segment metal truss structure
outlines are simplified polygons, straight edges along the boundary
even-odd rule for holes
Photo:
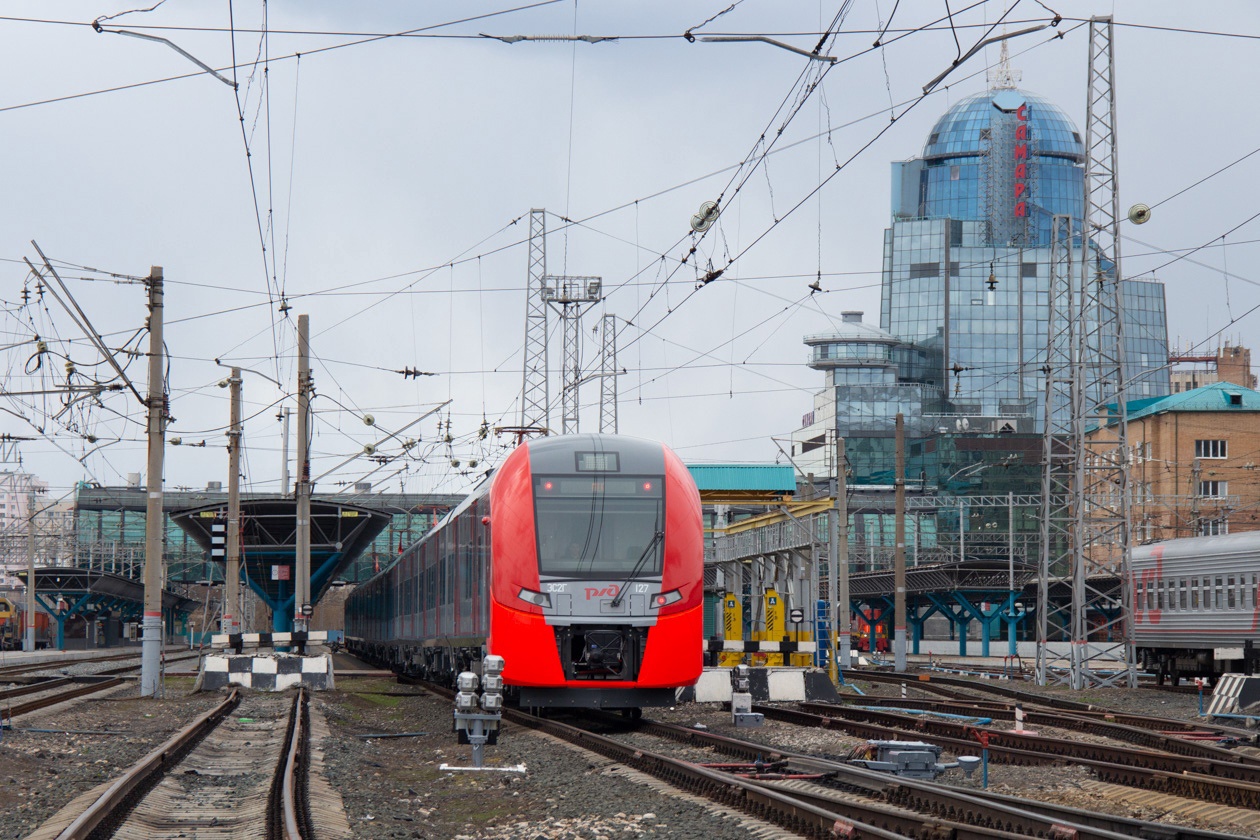
[[[1113,27],[1111,17],[1094,17],[1090,22],[1085,149],[1085,216],[1080,238],[1078,274],[1062,261],[1070,259],[1072,236],[1069,223],[1056,216],[1052,247],[1051,316],[1046,364],[1045,474],[1043,480],[1043,550],[1040,589],[1070,580],[1072,597],[1066,629],[1072,650],[1067,669],[1052,669],[1047,645],[1055,617],[1043,608],[1039,621],[1037,672],[1040,683],[1067,682],[1075,689],[1103,686],[1137,686],[1130,616],[1131,596],[1128,569],[1131,526],[1123,320],[1124,309],[1118,228],[1119,206]],[[1099,581],[1121,579],[1120,596]]]
[[[530,209],[528,252],[528,276],[524,346],[523,383],[520,426],[522,430],[546,430],[549,426],[549,389],[547,343],[547,307],[543,294],[546,282],[545,209]]]
[[[562,434],[575,434],[579,432],[580,422],[580,406],[579,393],[582,382],[581,359],[581,318],[583,311],[591,305],[602,300],[602,280],[598,277],[550,276],[544,276],[543,301],[557,307],[563,326],[564,362],[562,370]]]
[[[617,378],[618,374],[616,328],[616,316],[606,313],[601,320],[601,328],[602,332],[600,382],[600,419],[599,432],[605,434],[617,434],[618,430]]]

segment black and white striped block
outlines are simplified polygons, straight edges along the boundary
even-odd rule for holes
[[[782,642],[711,639],[707,642],[707,648],[709,652],[723,652],[721,651],[752,653],[814,653],[817,649],[817,643],[812,641],[780,641]]]
[[[333,662],[330,655],[302,656],[278,653],[251,655],[209,654],[204,658],[200,687],[205,690],[217,690],[233,685],[260,691],[281,691],[301,685],[316,691],[334,688]]]
[[[211,638],[211,646],[217,649],[243,647],[265,647],[288,646],[301,642],[313,644],[324,644],[330,641],[330,635],[334,640],[340,637],[341,631],[308,631],[310,632],[252,633],[241,634],[237,637],[227,634],[214,634]]]
[[[838,695],[827,674],[819,669],[801,668],[754,667],[749,670],[749,691],[755,702],[766,702],[837,701]],[[706,668],[695,686],[679,690],[679,702],[730,702],[732,694],[730,668]]]

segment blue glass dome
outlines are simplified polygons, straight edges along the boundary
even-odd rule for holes
[[[929,161],[961,156],[975,156],[984,153],[988,144],[988,136],[995,116],[1013,112],[1021,102],[1027,103],[1034,155],[1065,158],[1078,163],[1084,160],[1083,141],[1074,124],[1060,108],[1040,96],[1016,89],[988,90],[968,97],[953,106],[937,121],[924,148],[923,157]]]

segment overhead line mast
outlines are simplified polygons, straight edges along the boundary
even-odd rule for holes
[[[1047,386],[1043,496],[1043,549],[1040,585],[1042,616],[1039,622],[1037,674],[1040,683],[1069,681],[1073,689],[1106,686],[1136,686],[1129,566],[1131,518],[1125,375],[1123,274],[1121,269],[1113,23],[1109,16],[1091,18],[1085,144],[1084,214],[1077,272],[1062,261],[1073,245],[1069,221],[1056,217],[1046,380]],[[1051,623],[1068,631],[1070,646],[1067,671],[1051,669],[1050,662],[1058,657],[1048,650]],[[1049,622],[1051,588],[1070,595],[1070,613],[1066,622]],[[1058,319],[1067,327],[1066,334],[1055,326]]]

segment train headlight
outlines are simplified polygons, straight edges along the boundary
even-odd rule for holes
[[[651,608],[656,609],[681,601],[683,597],[681,590],[676,589],[669,592],[665,592],[659,593],[653,597],[651,604]]]
[[[551,600],[549,594],[538,592],[524,588],[521,589],[517,596],[522,600],[540,607],[547,608],[551,608]]]

